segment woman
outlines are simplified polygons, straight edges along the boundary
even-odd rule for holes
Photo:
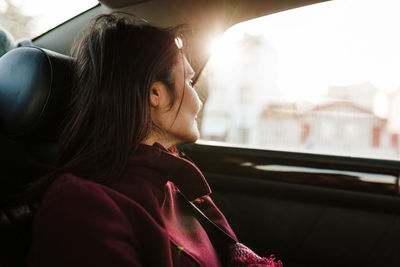
[[[229,245],[226,239],[233,243],[238,240],[225,218],[209,197],[210,189],[203,175],[194,164],[172,152],[177,144],[195,142],[199,136],[196,117],[201,107],[201,102],[192,86],[193,71],[182,51],[182,44],[175,29],[161,29],[142,23],[134,22],[130,17],[114,14],[100,16],[95,20],[74,49],[76,80],[69,120],[61,137],[61,154],[59,172],[40,184],[49,184],[33,223],[33,239],[29,260],[29,266],[220,266],[226,263],[224,256]],[[189,201],[193,201],[202,212],[197,211]]]

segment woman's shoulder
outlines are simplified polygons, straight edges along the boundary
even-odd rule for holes
[[[100,228],[104,228],[108,225],[118,224],[122,227],[130,228],[133,221],[139,221],[144,220],[150,216],[142,205],[120,193],[106,186],[66,173],[59,176],[50,186],[42,199],[34,220],[34,224],[37,228],[41,228],[45,225],[54,228],[52,225],[58,225],[63,227],[78,228],[81,230],[89,231],[93,231],[93,223],[98,223]],[[135,214],[135,218],[132,218],[131,214]]]
[[[65,215],[72,214],[85,216],[89,214],[93,216],[97,213],[107,212],[118,214],[126,217],[133,213],[137,215],[142,214],[138,217],[155,217],[158,212],[158,202],[152,191],[152,187],[135,184],[131,185],[136,189],[130,191],[128,184],[126,187],[127,192],[111,187],[100,184],[74,175],[69,173],[65,173],[57,177],[55,181],[51,184],[42,200],[40,207],[41,210],[46,212],[58,210]]]
[[[120,195],[119,193],[98,183],[81,178],[69,173],[65,173],[58,176],[52,184],[48,188],[42,200],[40,207],[41,210],[52,209],[50,210],[61,209],[68,214],[69,210],[76,214],[77,211],[82,210],[88,211],[92,209],[97,210],[100,206],[103,210],[108,207],[111,208],[116,205],[114,203],[116,197],[112,195]],[[121,198],[123,195],[117,197]]]
[[[71,173],[62,173],[56,178],[50,188],[58,190],[61,187],[84,187],[88,186],[91,187],[97,187],[101,186],[101,185],[95,182],[82,178],[79,177]]]
[[[48,198],[65,199],[83,200],[81,198],[87,199],[91,199],[99,197],[105,195],[105,187],[102,185],[92,181],[78,177],[70,173],[63,173],[56,178],[54,182],[50,185],[43,199],[44,203]]]

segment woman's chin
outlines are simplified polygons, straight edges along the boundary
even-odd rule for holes
[[[182,140],[181,144],[185,144],[194,143],[198,140],[200,136],[199,132],[196,127],[196,129],[195,129],[189,134],[188,135],[181,139]]]
[[[194,133],[193,138],[191,142],[192,143],[196,142],[200,137],[200,133],[197,127],[197,124],[195,130],[194,128]]]
[[[192,138],[188,138],[182,143],[186,144],[195,143],[199,138],[199,136],[197,135],[195,136],[193,136]]]

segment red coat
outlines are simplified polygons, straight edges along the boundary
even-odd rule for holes
[[[197,199],[198,207],[212,220],[232,236],[236,237],[223,215],[208,196],[211,192],[203,175],[193,163],[174,155],[157,143],[152,146],[141,145],[138,151],[130,159],[125,173],[122,178],[108,187],[68,174],[64,174],[57,178],[47,191],[33,222],[33,240],[28,261],[30,266],[41,267],[86,266],[115,266],[119,267],[138,266],[221,266],[215,249],[206,232],[194,216],[193,211],[188,204],[177,192],[178,188],[191,200]]]

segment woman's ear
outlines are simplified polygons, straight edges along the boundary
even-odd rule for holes
[[[162,83],[157,81],[152,84],[150,91],[150,103],[152,107],[158,107],[160,104],[161,100],[160,98],[162,93],[161,92],[161,86],[163,86]]]
[[[165,84],[159,81],[152,83],[152,85],[150,91],[150,105],[155,108],[158,107],[163,106],[167,103],[169,103],[169,93]]]

